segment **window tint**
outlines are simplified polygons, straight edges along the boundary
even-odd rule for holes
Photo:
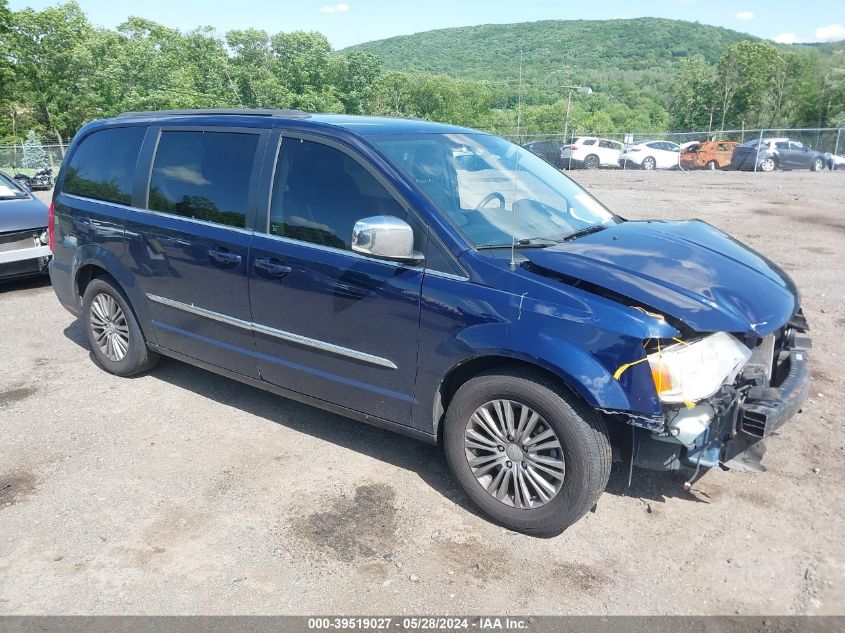
[[[779,141],[775,143],[775,146],[779,149],[788,149],[788,142],[784,141]]]
[[[357,161],[342,151],[320,143],[292,138],[283,139],[275,176],[271,209],[269,233],[332,247],[349,249],[352,229],[357,220],[370,216],[389,215],[407,220],[405,211],[376,178]]]
[[[80,144],[74,153],[68,165],[63,184],[63,192],[100,200],[127,205],[131,203],[133,183],[138,154],[146,131],[146,127],[126,127],[100,130],[86,137]]]
[[[588,145],[591,146],[596,144],[596,139],[588,139],[583,142],[584,145]]]
[[[652,143],[647,143],[647,146],[653,149],[663,149],[662,144],[661,142],[650,142]]]
[[[255,134],[205,131],[166,131],[161,134],[154,162],[149,194],[149,209],[231,226],[245,227],[249,186],[259,136]]]
[[[804,147],[802,143],[793,141],[789,141],[789,145],[790,149],[794,150],[803,151]]]

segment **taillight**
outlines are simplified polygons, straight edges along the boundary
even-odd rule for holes
[[[572,151],[578,151],[580,149],[579,146],[575,145],[574,144],[571,148]]]
[[[51,251],[55,252],[55,242],[54,238],[55,222],[55,207],[52,201],[49,208],[48,221],[48,234],[49,246]]]

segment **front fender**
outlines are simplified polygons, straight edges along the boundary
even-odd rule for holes
[[[647,313],[571,287],[522,278],[513,283],[514,277],[506,273],[491,280],[489,285],[427,277],[424,285],[423,306],[420,322],[417,385],[412,425],[430,434],[442,412],[441,387],[452,371],[469,362],[485,358],[521,361],[543,369],[560,378],[575,394],[592,407],[651,419],[662,415],[662,410],[647,363],[635,363],[645,358],[644,340],[650,338],[671,338],[679,334],[668,322]],[[505,289],[511,284],[519,288],[521,294]],[[613,373],[627,365],[616,379]]]

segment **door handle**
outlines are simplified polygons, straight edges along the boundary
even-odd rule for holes
[[[211,259],[221,264],[239,264],[242,260],[241,255],[227,251],[221,250],[215,250],[213,249],[208,251],[208,254]]]
[[[255,260],[254,264],[255,268],[271,276],[275,276],[280,277],[288,274],[293,270],[290,266],[274,258],[264,258]]]

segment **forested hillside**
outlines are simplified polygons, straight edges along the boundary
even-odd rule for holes
[[[619,20],[542,21],[513,24],[491,24],[431,31],[370,42],[345,49],[371,52],[378,56],[385,68],[411,72],[440,73],[471,79],[514,80],[519,74],[520,52],[524,54],[524,78],[529,82],[565,83],[623,79],[637,84],[641,80],[650,81],[665,75],[678,58],[700,54],[710,63],[716,63],[729,45],[745,40],[757,40],[753,36],[719,27],[681,21],[654,18]]]

